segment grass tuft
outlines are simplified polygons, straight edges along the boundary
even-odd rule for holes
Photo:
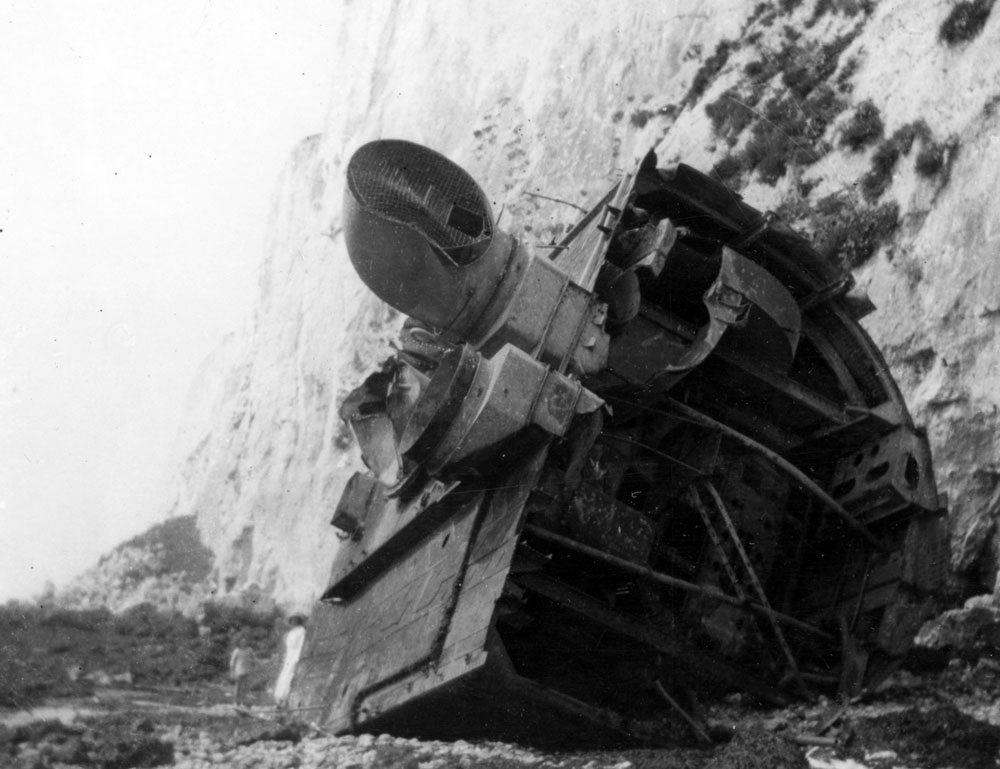
[[[926,143],[930,140],[931,132],[924,121],[916,121],[905,125],[895,131],[893,135],[878,146],[872,157],[870,170],[862,177],[861,183],[864,196],[870,202],[877,200],[885,191],[891,183],[894,170],[900,157],[909,154],[917,137]]]
[[[939,175],[948,167],[957,149],[957,143],[953,140],[945,142],[929,142],[923,146],[916,159],[915,168],[918,174],[926,179]]]
[[[741,94],[734,89],[729,89],[716,100],[706,105],[705,110],[711,121],[713,132],[732,146],[736,144],[741,133],[756,118],[751,105],[747,104]]]

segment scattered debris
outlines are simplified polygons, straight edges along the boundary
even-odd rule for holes
[[[949,704],[925,710],[912,708],[855,722],[853,726],[860,747],[850,749],[848,753],[859,760],[871,760],[874,751],[892,752],[904,765],[919,766],[923,769],[943,769],[947,767],[961,767],[965,769],[993,769],[1000,746],[1000,727],[978,721],[960,712]]]
[[[787,740],[764,731],[748,729],[737,733],[721,752],[705,765],[704,769],[804,769],[809,766],[803,751]]]
[[[111,717],[102,719],[99,731],[77,724],[66,724],[61,721],[41,721],[11,730],[0,729],[0,756],[27,769],[50,766],[54,763],[77,765],[102,769],[128,769],[173,764],[174,754],[173,744],[154,736],[154,723],[145,717],[140,719]]]
[[[915,640],[916,649],[948,652],[950,656],[956,656],[971,662],[983,657],[990,658],[1000,654],[1000,609],[993,607],[977,607],[953,609],[945,612],[923,626]]]

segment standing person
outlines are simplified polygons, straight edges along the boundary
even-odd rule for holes
[[[244,704],[247,688],[247,682],[254,663],[254,653],[248,642],[246,636],[241,635],[231,655],[229,664],[230,676],[234,683],[235,688],[234,695],[234,705],[239,706]]]
[[[305,617],[300,614],[294,614],[289,617],[288,622],[292,627],[285,635],[285,648],[283,664],[275,686],[274,697],[277,707],[282,708],[287,707],[292,679],[303,647],[305,636]]]

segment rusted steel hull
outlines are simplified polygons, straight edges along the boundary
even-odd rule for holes
[[[434,297],[405,298],[386,280],[372,286],[389,302],[416,307],[400,353],[343,406],[371,472],[352,478],[333,520],[344,540],[313,616],[291,701],[333,731],[387,731],[424,736],[510,739],[539,745],[657,743],[677,737],[677,704],[736,690],[774,704],[837,690],[854,693],[890,671],[905,653],[945,576],[945,534],[926,439],[914,426],[885,362],[857,320],[865,305],[845,275],[800,237],[693,168],[657,169],[651,156],[545,258],[525,253],[515,241],[494,231],[492,216],[457,167],[422,147],[404,171],[388,168],[413,146],[394,142],[384,156],[376,142],[349,171],[349,206],[363,225],[347,242],[363,276],[379,269],[421,271],[424,259],[449,273],[447,307],[427,307]],[[383,266],[366,239],[382,218],[411,234]],[[466,290],[464,270],[474,270],[475,290]]]

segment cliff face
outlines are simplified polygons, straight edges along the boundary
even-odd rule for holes
[[[185,443],[192,448],[180,462],[172,514],[196,514],[203,539],[216,554],[216,580],[221,594],[255,585],[289,604],[310,600],[319,588],[337,543],[328,522],[341,489],[354,468],[346,434],[336,414],[336,404],[357,384],[367,367],[382,356],[388,340],[394,336],[392,311],[365,297],[347,262],[333,253],[330,192],[327,188],[328,163],[320,156],[318,137],[302,142],[282,179],[270,225],[270,237],[260,270],[259,300],[250,327],[229,371],[206,378],[205,387],[216,392],[210,398],[196,386],[192,398],[213,403],[210,425],[189,424]]]
[[[951,497],[954,563],[992,583],[997,551],[992,530],[1000,468],[997,457],[998,349],[993,340],[1000,313],[993,204],[1000,190],[1000,115],[999,18],[955,42],[940,36],[953,2],[889,3],[708,0],[619,4],[520,3],[502,14],[479,15],[466,3],[344,3],[339,38],[331,41],[338,75],[324,132],[300,144],[277,190],[254,316],[244,338],[235,343],[226,374],[213,378],[211,420],[189,427],[172,513],[196,514],[202,537],[214,552],[219,588],[226,592],[255,584],[288,604],[305,604],[322,589],[337,542],[328,523],[343,485],[358,462],[336,412],[338,403],[384,356],[402,318],[370,296],[350,269],[339,228],[344,168],[355,147],[376,138],[403,138],[429,145],[464,166],[490,194],[503,227],[528,243],[548,244],[648,149],[655,146],[662,165],[681,160],[723,176],[756,207],[776,209],[829,245],[831,257],[847,259],[879,308],[866,325],[885,351],[919,422],[928,424],[942,487]]]

